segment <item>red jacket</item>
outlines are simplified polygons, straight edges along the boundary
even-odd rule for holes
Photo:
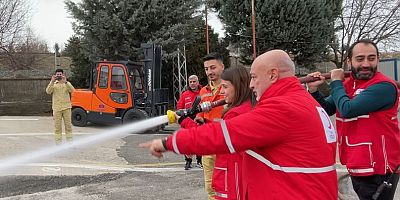
[[[179,111],[179,109],[189,108],[193,105],[192,104],[196,97],[197,96],[199,95],[199,92],[201,88],[200,84],[198,90],[195,91],[191,90],[188,86],[188,89],[182,93],[177,103],[176,107]]]
[[[236,153],[232,154],[217,154],[216,157],[212,180],[212,187],[216,193],[215,199],[225,200],[227,199],[232,200],[236,200],[243,199],[242,186],[242,171],[241,167],[242,163],[242,153]],[[247,101],[236,107],[232,108],[224,115],[223,119],[225,120],[233,118],[239,115],[247,112],[251,110],[252,106],[250,101]],[[189,128],[199,126],[189,118],[185,118],[181,123],[181,127],[185,128]]]
[[[212,182],[212,186],[215,192],[216,192],[215,199],[219,199],[224,200],[228,199],[231,200],[238,200],[243,199],[242,180],[242,158],[243,160],[242,152],[238,153],[230,154],[217,154],[214,168],[213,173]],[[223,119],[226,120],[233,118],[244,113],[249,112],[252,108],[250,101],[247,101],[236,107],[232,108],[224,115]]]
[[[336,112],[336,121],[339,138],[339,152],[341,163],[346,166],[350,174],[354,176],[367,176],[375,174],[379,174],[383,175],[389,172],[393,172],[400,163],[400,135],[397,116],[398,98],[396,98],[395,104],[392,108],[385,110],[381,110],[349,119],[345,119],[341,117],[340,113]],[[378,72],[371,80],[355,80],[352,76],[344,82],[344,87],[350,99],[352,99],[363,90],[374,84],[382,82],[389,82],[395,85],[395,82]]]
[[[244,199],[284,199],[307,200],[314,199],[337,200],[338,191],[335,167],[336,135],[334,128],[327,114],[313,98],[300,84],[296,77],[280,79],[266,90],[256,107],[251,111],[225,121],[216,122],[193,128],[180,130],[167,138],[167,149],[172,150],[176,153],[215,154],[233,153],[247,151],[243,156],[242,172]]]

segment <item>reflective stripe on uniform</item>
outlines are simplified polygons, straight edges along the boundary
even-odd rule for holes
[[[235,182],[236,190],[237,200],[241,200],[240,195],[239,186],[239,182],[238,178],[239,180],[238,168],[238,164],[239,163],[235,162]]]
[[[366,168],[364,169],[348,169],[349,172],[354,174],[361,173],[367,173],[374,172],[374,169],[372,168]]]
[[[223,119],[219,118],[215,118],[211,120],[214,122],[219,122]]]
[[[201,94],[201,99],[205,98],[206,97],[212,97],[213,95],[213,93],[206,93],[202,95]]]
[[[343,122],[348,122],[357,120],[362,118],[366,119],[364,118],[369,118],[369,115],[363,115],[353,118],[346,119],[338,117],[336,117],[336,120]]]
[[[248,150],[245,152],[258,160],[262,162],[274,170],[282,171],[288,173],[323,173],[333,171],[336,169],[335,164],[330,166],[324,167],[315,168],[291,167],[282,167],[278,165],[272,163],[261,155],[251,150]]]
[[[351,147],[355,146],[368,145],[369,145],[370,155],[372,155],[371,148],[372,142],[368,142],[358,143],[350,144],[348,141],[348,136],[345,136],[345,138],[347,146],[351,146]]]
[[[229,132],[226,126],[225,120],[221,120],[220,122],[222,130],[225,140],[226,144],[229,149],[230,153],[234,153],[236,152],[234,148],[233,147],[230,137]]]
[[[215,196],[221,197],[224,198],[228,198],[228,195],[223,193],[217,192],[215,192]]]
[[[173,139],[172,143],[174,152],[178,154],[180,154],[180,153],[177,146],[176,139],[177,132],[174,132],[173,135],[172,139]]]

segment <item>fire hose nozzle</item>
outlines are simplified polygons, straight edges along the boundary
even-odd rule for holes
[[[167,111],[167,115],[169,123],[174,123],[177,121],[175,115],[175,114],[184,118],[181,119],[183,119],[189,116],[194,116],[198,113],[203,112],[209,112],[212,108],[224,105],[225,104],[226,104],[225,100],[220,100],[212,102],[206,102],[200,103],[201,98],[199,97],[201,96],[197,96],[191,108],[183,109],[178,110],[174,112],[175,111],[169,110]]]
[[[171,124],[176,122],[176,119],[174,111],[170,110],[167,110],[167,114],[168,122],[169,123]]]
[[[204,102],[199,105],[201,111],[204,112],[209,112],[212,108],[211,102],[207,101],[208,102]]]

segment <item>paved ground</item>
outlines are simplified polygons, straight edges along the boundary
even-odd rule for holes
[[[28,163],[21,164],[10,169],[0,171],[0,199],[78,199],[82,200],[99,199],[206,199],[206,195],[203,190],[202,171],[197,168],[187,171],[183,170],[183,158],[174,154],[167,154],[166,158],[162,160],[151,157],[147,151],[137,147],[138,143],[161,137],[159,134],[136,135],[132,134],[123,137],[110,139],[104,142],[78,147]],[[1,116],[0,121],[0,164],[4,159],[19,158],[23,155],[31,153],[43,148],[50,149],[55,148],[52,130],[52,117],[9,117]],[[74,127],[75,136],[74,141],[78,141],[88,137],[94,137],[110,127],[96,125],[82,128]]]
[[[39,149],[51,151],[59,147],[55,146],[52,130],[52,117],[14,117],[0,116],[0,199],[35,199],[39,200],[62,199],[78,199],[82,200],[101,199],[139,199],[143,200],[152,199],[206,199],[206,195],[203,190],[202,171],[197,168],[187,171],[183,170],[183,158],[171,153],[161,160],[154,158],[145,150],[137,147],[139,143],[153,139],[163,137],[160,132],[149,134],[131,134],[106,140],[99,143],[93,143],[77,147],[52,155],[48,155],[40,159],[1,170],[4,159],[15,158],[22,160],[24,156],[28,158]],[[104,133],[113,133],[108,126],[91,125],[87,127],[74,127],[74,141],[81,141],[88,137],[95,138]],[[347,177],[340,180],[340,191],[342,199],[357,199],[351,189],[351,183]],[[344,175],[346,170],[338,164],[338,172],[340,176]],[[400,199],[400,192],[398,191],[395,198]]]

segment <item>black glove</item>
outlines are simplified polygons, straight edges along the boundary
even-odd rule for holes
[[[178,119],[177,123],[178,121],[178,124],[181,124],[182,122],[187,116],[182,116]]]
[[[198,108],[199,103],[200,105],[201,97],[197,95],[193,103],[191,108],[185,109],[180,110],[176,112],[179,116],[182,116],[178,119],[178,123],[181,124],[183,120],[187,117],[190,117],[192,120],[195,119],[197,113],[201,111]],[[183,112],[178,112],[180,111],[185,111]],[[186,114],[185,112],[186,110]]]
[[[188,110],[187,108],[187,113],[180,116],[179,120],[178,118],[178,123],[181,124],[183,120],[187,118],[188,117],[189,117],[193,120],[195,119],[196,115],[197,114],[195,110],[192,109],[194,108],[189,108]]]
[[[203,125],[205,122],[203,118],[203,120],[197,119],[198,120],[194,121],[200,125]]]

